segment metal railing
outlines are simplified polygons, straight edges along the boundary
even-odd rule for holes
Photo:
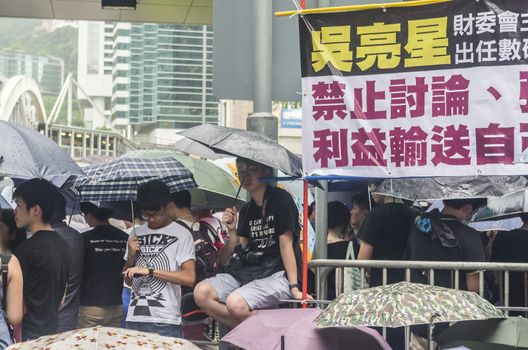
[[[500,301],[504,304],[496,308],[504,310],[507,316],[510,311],[528,312],[528,298],[525,294],[524,306],[510,306],[510,272],[524,272],[524,290],[526,295],[528,288],[528,263],[497,263],[465,262],[405,261],[369,260],[341,260],[320,259],[309,262],[308,267],[315,270],[316,282],[316,290],[315,301],[296,301],[292,300],[284,301],[295,304],[306,303],[324,308],[330,301],[326,299],[327,279],[330,273],[336,273],[336,296],[343,292],[344,268],[358,268],[360,275],[360,288],[366,287],[367,277],[367,272],[376,269],[381,269],[382,279],[382,284],[386,285],[389,270],[399,270],[403,272],[405,281],[412,282],[411,272],[415,270],[426,271],[429,284],[434,286],[435,276],[435,271],[450,271],[454,288],[459,290],[459,283],[460,273],[468,272],[479,273],[479,295],[484,297],[485,285],[484,272],[491,271],[499,274]],[[404,327],[405,333],[405,348],[409,349],[410,327]],[[430,326],[429,331],[428,348],[432,350],[432,330]],[[386,338],[386,328],[383,328],[382,334]]]
[[[316,299],[322,304],[326,300],[327,282],[327,278],[330,273],[337,270],[336,277],[341,283],[336,283],[339,287],[335,294],[341,294],[343,285],[344,268],[358,268],[360,272],[361,287],[366,286],[366,274],[367,270],[378,269],[382,270],[383,285],[387,285],[387,276],[389,270],[404,270],[404,280],[411,282],[411,270],[428,271],[429,284],[434,285],[434,275],[436,270],[451,271],[454,289],[459,289],[459,281],[461,271],[468,272],[475,272],[479,274],[479,294],[483,297],[485,292],[484,273],[487,271],[494,271],[499,273],[500,298],[504,305],[497,307],[506,311],[519,311],[528,312],[528,307],[510,306],[510,272],[521,272],[528,273],[528,263],[499,263],[477,262],[457,262],[411,261],[366,260],[365,260],[342,260],[320,259],[309,262],[309,268],[315,269],[316,281]]]

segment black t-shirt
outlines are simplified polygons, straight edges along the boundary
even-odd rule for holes
[[[63,332],[72,330],[77,328],[78,318],[78,312],[80,301],[80,294],[84,260],[84,240],[81,233],[62,222],[60,222],[52,226],[55,231],[66,241],[69,247],[72,258],[69,275],[67,288],[64,303],[60,306],[58,332]]]
[[[373,246],[373,251],[372,260],[402,260],[407,243],[408,234],[417,212],[403,203],[388,203],[374,207],[367,216],[358,231],[358,238],[363,241]],[[404,278],[401,270],[387,269],[387,284],[399,282]],[[370,286],[378,286],[382,284],[382,269],[376,268],[371,270]]]
[[[65,240],[56,231],[38,231],[18,247],[15,254],[19,261],[22,269],[24,281],[23,293],[27,310],[23,318],[23,326],[22,333],[24,339],[33,339],[45,335],[53,334],[57,331],[58,323],[58,310],[64,295],[72,259],[69,247]]]
[[[327,259],[345,259],[349,244],[352,243],[349,241],[340,241],[336,242],[327,244]],[[328,300],[333,300],[336,296],[336,291],[335,270],[328,275],[327,282],[327,296]]]
[[[498,232],[493,242],[491,260],[494,262],[505,262],[524,263],[528,262],[528,230],[517,229],[517,230]],[[510,284],[509,289],[510,293],[509,302],[509,306],[524,306],[525,301],[524,272],[514,272],[510,272],[509,282]],[[522,313],[514,313],[518,315]]]
[[[81,305],[86,306],[97,306],[120,305],[122,301],[123,278],[121,273],[125,262],[123,258],[126,251],[128,236],[126,233],[111,225],[100,225],[95,227],[91,230],[83,233],[85,244],[85,258],[83,280],[81,290]]]
[[[484,249],[479,232],[457,220],[455,217],[447,215],[441,215],[440,220],[449,227],[458,242],[458,246],[451,248],[444,247],[439,240],[433,240],[431,234],[426,234],[413,225],[410,232],[406,254],[407,260],[426,261],[450,261],[473,262],[485,262]],[[451,271],[445,270],[435,270],[435,285],[444,287],[453,288],[452,277]],[[429,283],[426,271],[413,270],[411,274],[412,282]],[[465,274],[472,271],[460,271],[459,288],[464,290],[466,289]]]
[[[273,257],[277,258],[275,272],[285,270],[280,255],[280,249],[279,236],[290,230],[293,234],[294,248],[298,245],[299,233],[298,210],[292,198],[288,192],[280,188],[268,186],[265,193],[264,198],[263,205],[259,206],[252,200],[247,203],[242,207],[240,212],[237,232],[240,237],[245,237],[249,239],[250,250],[254,251],[263,252],[263,258]]]

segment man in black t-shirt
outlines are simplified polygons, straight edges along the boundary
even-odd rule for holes
[[[428,219],[431,224],[424,227],[430,227],[430,232],[424,232],[425,229],[413,225],[410,232],[407,249],[405,254],[406,260],[427,261],[449,261],[472,262],[486,262],[483,244],[479,232],[463,223],[471,218],[472,213],[480,206],[485,204],[485,200],[473,199],[459,199],[455,200],[444,200],[444,207],[441,214],[437,219],[433,213],[421,217]],[[460,271],[459,289],[479,292],[479,274],[469,271]],[[436,270],[434,276],[434,285],[450,288],[455,287],[451,271],[445,270]],[[426,271],[412,270],[412,282],[429,283]]]
[[[415,217],[419,214],[401,201],[392,197],[372,193],[372,197],[378,205],[371,210],[360,227],[358,233],[358,237],[361,241],[360,248],[357,259],[360,260],[402,260],[407,243],[408,234]],[[370,287],[382,285],[383,281],[382,274],[382,269],[372,269],[370,273]],[[403,275],[400,270],[390,269],[387,272],[387,284],[395,283],[403,280]],[[370,192],[375,192],[377,188],[376,184],[372,183],[369,187]]]
[[[57,193],[57,188],[47,181],[42,179],[32,179],[18,186],[13,195],[16,204],[15,217],[17,227],[21,228],[25,227],[30,231],[31,237],[22,243],[16,250],[16,255],[20,262],[23,274],[24,282],[23,294],[27,310],[23,318],[22,334],[23,340],[34,339],[41,336],[57,333],[59,308],[65,295],[71,261],[71,256],[68,244],[58,233],[54,231],[49,223],[54,209]]]
[[[57,331],[58,333],[73,330],[77,328],[80,299],[81,284],[83,271],[84,257],[84,243],[83,236],[76,230],[66,224],[65,220],[66,214],[65,210],[66,202],[62,195],[58,193],[55,206],[55,210],[51,220],[52,227],[68,244],[72,258],[65,297],[64,301],[59,310],[59,325]]]
[[[298,282],[298,248],[299,228],[297,208],[290,195],[284,190],[270,186],[259,180],[264,177],[269,177],[273,174],[270,168],[246,159],[237,158],[238,175],[243,187],[251,196],[251,200],[243,206],[238,217],[238,226],[236,208],[228,208],[224,213],[223,221],[229,230],[228,243],[222,248],[235,252],[225,267],[225,272],[200,282],[195,288],[194,295],[196,303],[211,317],[229,327],[234,327],[251,315],[253,310],[276,307],[281,299],[302,298]]]
[[[114,211],[108,208],[100,208],[89,202],[83,202],[80,206],[86,222],[92,229],[83,233],[85,249],[84,271],[81,289],[81,302],[79,312],[79,328],[98,326],[119,327],[121,322],[123,310],[122,303],[123,277],[121,273],[125,262],[122,258],[125,254],[128,237],[126,233],[111,225],[108,221]]]

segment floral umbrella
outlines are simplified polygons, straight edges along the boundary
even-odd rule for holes
[[[119,349],[134,350],[138,349],[167,350],[200,350],[197,346],[186,340],[178,338],[165,337],[154,334],[118,328],[103,327],[99,327],[85,328],[49,336],[44,336],[32,341],[14,344],[8,347],[9,350],[31,350],[36,349],[59,350],[73,350]]]
[[[394,284],[366,289],[356,290],[342,294],[333,301],[315,320],[319,327],[362,326],[396,327],[443,322],[497,318],[507,317],[487,301],[475,293],[428,285],[404,282]]]

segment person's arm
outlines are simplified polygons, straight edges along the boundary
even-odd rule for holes
[[[249,242],[248,238],[238,235],[236,221],[237,223],[238,212],[237,214],[236,206],[232,208],[226,208],[223,215],[222,219],[222,223],[227,227],[228,231],[228,239],[225,245],[220,249],[219,254],[221,263],[224,264],[229,260],[229,258],[233,253],[236,246],[239,245],[246,246]]]
[[[126,261],[123,268],[124,277],[124,281],[128,286],[132,286],[132,278],[129,278],[125,272],[130,268],[134,267],[137,254],[140,252],[140,247],[138,237],[134,235],[134,236],[130,237],[127,242],[127,246]]]
[[[471,272],[466,274],[466,286],[468,291],[478,293],[480,292],[479,288],[479,272]]]
[[[180,265],[180,271],[166,271],[162,270],[154,269],[153,276],[173,284],[192,287],[196,281],[195,262],[194,260],[188,260]],[[134,276],[135,275],[146,276],[149,274],[149,270],[147,268],[139,267],[133,267],[128,269],[124,273],[125,279],[131,282]]]
[[[17,326],[21,323],[23,315],[23,278],[20,264],[17,258],[13,255],[10,260],[8,266],[8,278],[6,302],[6,307],[7,319],[12,326]]]
[[[357,260],[371,260],[374,250],[374,246],[364,241],[362,241],[360,245],[360,251],[359,249]]]
[[[294,284],[298,284],[297,265],[293,248],[293,235],[291,231],[287,231],[279,236],[280,251],[282,260],[285,270],[288,281],[290,286]],[[302,299],[302,293],[298,287],[291,288],[292,299],[298,299],[298,300]]]

